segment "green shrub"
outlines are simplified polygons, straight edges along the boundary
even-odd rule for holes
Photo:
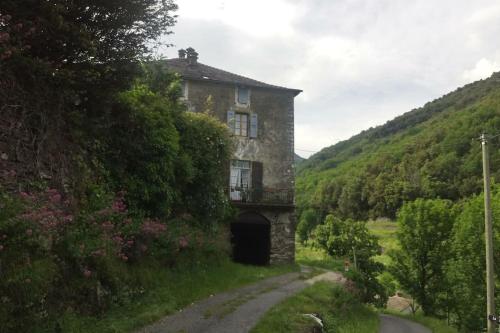
[[[65,198],[56,190],[50,189],[39,193],[22,193],[18,196],[2,194],[2,212],[0,216],[0,257],[1,269],[0,290],[2,306],[0,310],[0,331],[28,331],[45,323],[53,323],[58,314],[69,309],[77,313],[93,315],[102,314],[114,304],[126,304],[144,293],[144,287],[135,276],[144,261],[156,262],[165,268],[170,267],[194,266],[201,261],[228,258],[228,236],[224,228],[209,230],[197,226],[201,224],[189,216],[167,221],[132,216],[127,209],[123,197],[117,197],[104,208],[96,210],[92,206],[74,212],[71,200]]]
[[[377,237],[373,236],[366,227],[366,223],[350,220],[341,220],[332,215],[328,215],[325,220],[324,224],[318,225],[314,232],[315,243],[333,257],[342,258],[347,258],[353,263],[355,262],[358,266],[349,272],[349,276],[357,285],[361,293],[362,300],[378,306],[383,306],[387,300],[387,295],[384,288],[377,279],[377,275],[383,271],[384,267],[381,263],[375,261],[374,256],[381,254],[381,248],[378,244]]]

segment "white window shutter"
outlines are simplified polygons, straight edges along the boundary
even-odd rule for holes
[[[227,123],[230,129],[233,134],[235,130],[235,112],[231,110],[227,111]]]
[[[250,121],[250,138],[257,138],[258,132],[258,119],[257,114],[251,114]]]

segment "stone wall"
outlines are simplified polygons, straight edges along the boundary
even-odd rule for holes
[[[192,112],[204,112],[210,104],[212,113],[223,122],[227,122],[227,111],[231,110],[237,112],[251,114],[255,113],[258,117],[258,133],[257,138],[235,136],[236,148],[235,159],[263,162],[263,186],[275,189],[294,189],[294,172],[293,168],[294,154],[294,92],[285,90],[257,88],[251,88],[250,103],[249,107],[240,107],[236,105],[236,86],[228,84],[190,80],[187,84],[187,104]],[[293,206],[277,208],[264,205],[254,210],[267,218],[271,224],[271,249],[270,260],[271,264],[294,261],[295,245],[295,214]],[[206,102],[211,95],[211,103]]]
[[[238,107],[235,102],[236,86],[232,85],[198,81],[188,81],[188,104],[192,112],[205,111],[207,98],[212,96],[212,111],[222,122],[227,122],[227,112],[231,110],[238,112],[258,115],[258,137],[254,138],[235,136],[236,146],[235,158],[243,160],[262,161],[264,169],[263,183],[265,187],[281,189],[294,189],[293,159],[294,155],[294,129],[293,125],[294,101],[294,95],[292,91],[273,89],[251,88],[250,107]]]

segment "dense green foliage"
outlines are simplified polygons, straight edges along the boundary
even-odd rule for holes
[[[484,224],[484,197],[479,195],[455,204],[441,199],[421,199],[405,204],[398,214],[397,246],[388,252],[391,258],[389,269],[391,275],[386,278],[395,277],[403,290],[411,295],[426,314],[447,320],[462,332],[481,332],[485,329],[486,319],[486,298]],[[495,185],[492,198],[493,216],[500,216],[500,188]],[[500,225],[494,217],[494,244],[500,243]],[[494,255],[495,265],[500,265],[497,250]],[[497,275],[495,283],[500,284],[500,279]],[[500,301],[497,294],[496,302]]]
[[[229,250],[226,222],[231,213],[224,191],[224,166],[228,164],[233,145],[226,126],[207,114],[191,114],[179,99],[181,91],[178,77],[170,73],[161,61],[150,61],[157,38],[169,32],[175,21],[172,11],[177,7],[171,0],[105,1],[22,0],[1,2],[0,7],[0,147],[0,264],[1,268],[0,291],[0,331],[60,331],[60,316],[65,313],[93,316],[103,315],[112,308],[137,300],[153,286],[140,274],[163,274],[148,271],[144,263],[167,270],[203,262],[217,263],[227,259]]]
[[[296,229],[296,233],[300,242],[303,244],[310,238],[312,232],[316,226],[322,222],[322,221],[318,219],[318,215],[316,213],[313,209],[306,209],[301,215],[301,217]]]
[[[496,73],[491,78],[470,84],[391,121],[382,126],[367,130],[345,141],[324,149],[299,165],[296,190],[299,213],[309,209],[315,209],[321,221],[328,213],[334,213],[342,218],[363,219],[381,217],[394,217],[404,202],[422,198],[439,198],[455,201],[481,192],[481,149],[477,139],[483,131],[492,134],[500,133],[500,74]],[[491,156],[492,176],[500,180],[500,150],[494,149]]]
[[[391,252],[392,263],[390,267],[390,272],[399,282],[404,290],[410,293],[421,306],[424,314],[439,314],[441,309],[447,309],[447,304],[442,304],[442,295],[450,288],[445,282],[445,265],[451,254],[450,237],[454,220],[454,215],[451,202],[442,200],[419,200],[405,204],[398,213],[398,223],[399,229],[397,235],[399,243],[399,249]]]
[[[361,293],[361,299],[365,302],[373,303],[378,306],[384,305],[387,299],[385,290],[376,278],[382,272],[384,267],[381,263],[375,261],[374,257],[380,254],[381,250],[376,237],[371,234],[368,230],[365,222],[361,222],[350,220],[341,220],[332,215],[328,215],[323,224],[318,225],[314,231],[314,241],[315,245],[327,252],[330,256],[338,258],[345,258],[354,264],[355,271],[351,274],[350,278],[356,283]]]
[[[253,333],[284,332],[314,332],[313,328],[319,329],[312,319],[303,315],[314,313],[318,314],[322,317],[324,325],[324,332],[328,332],[355,333],[359,332],[368,333],[375,333],[379,331],[379,322],[377,313],[367,306],[362,304],[356,294],[356,291],[349,286],[346,288],[326,282],[319,282],[314,285],[306,289],[297,295],[290,298],[272,308],[251,331]]]
[[[468,200],[460,206],[460,213],[455,222],[452,239],[452,257],[447,263],[447,271],[450,287],[450,297],[453,301],[451,306],[452,320],[461,330],[468,332],[480,332],[486,325],[486,297],[484,219],[484,197],[480,195]],[[500,258],[498,248],[500,240],[500,189],[497,185],[492,196],[493,227],[495,248],[494,257],[495,267],[500,267]],[[500,277],[496,273],[496,285],[500,285]],[[500,297],[496,292],[496,304],[500,304]]]
[[[172,12],[178,7],[171,0],[107,1],[84,0],[80,1],[48,0],[7,0],[0,2],[0,105],[2,112],[0,147],[10,159],[0,162],[2,169],[14,170],[18,178],[38,182],[47,180],[55,186],[76,188],[88,180],[83,178],[93,172],[86,173],[81,164],[91,165],[95,162],[93,154],[88,152],[99,143],[91,134],[95,126],[107,125],[103,118],[110,110],[117,94],[131,87],[140,70],[140,61],[148,59],[154,50],[155,40],[162,35],[170,33],[170,28],[176,22]]]
[[[168,72],[164,65],[147,66],[145,77],[138,80],[133,88],[118,95],[117,100],[101,126],[93,131],[93,135],[101,140],[98,153],[109,175],[115,190],[125,190],[128,203],[136,210],[140,210],[148,216],[165,217],[189,213],[210,223],[225,217],[228,207],[223,190],[225,183],[223,171],[232,150],[232,144],[226,126],[214,118],[207,115],[185,112],[185,106],[178,102],[180,90],[176,77]]]

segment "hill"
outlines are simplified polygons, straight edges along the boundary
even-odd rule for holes
[[[481,191],[482,182],[481,147],[477,139],[482,132],[500,134],[500,73],[495,73],[490,78],[469,84],[392,120],[383,125],[363,131],[349,139],[324,149],[298,165],[296,189],[299,214],[310,208],[320,217],[331,211],[342,217],[360,219],[383,217],[393,217],[403,202],[413,200],[419,197],[448,199],[456,201]],[[491,156],[492,176],[496,179],[500,179],[499,139],[492,142]]]
[[[297,167],[298,165],[298,164],[306,160],[306,159],[302,157],[295,153],[294,156],[294,163]]]

